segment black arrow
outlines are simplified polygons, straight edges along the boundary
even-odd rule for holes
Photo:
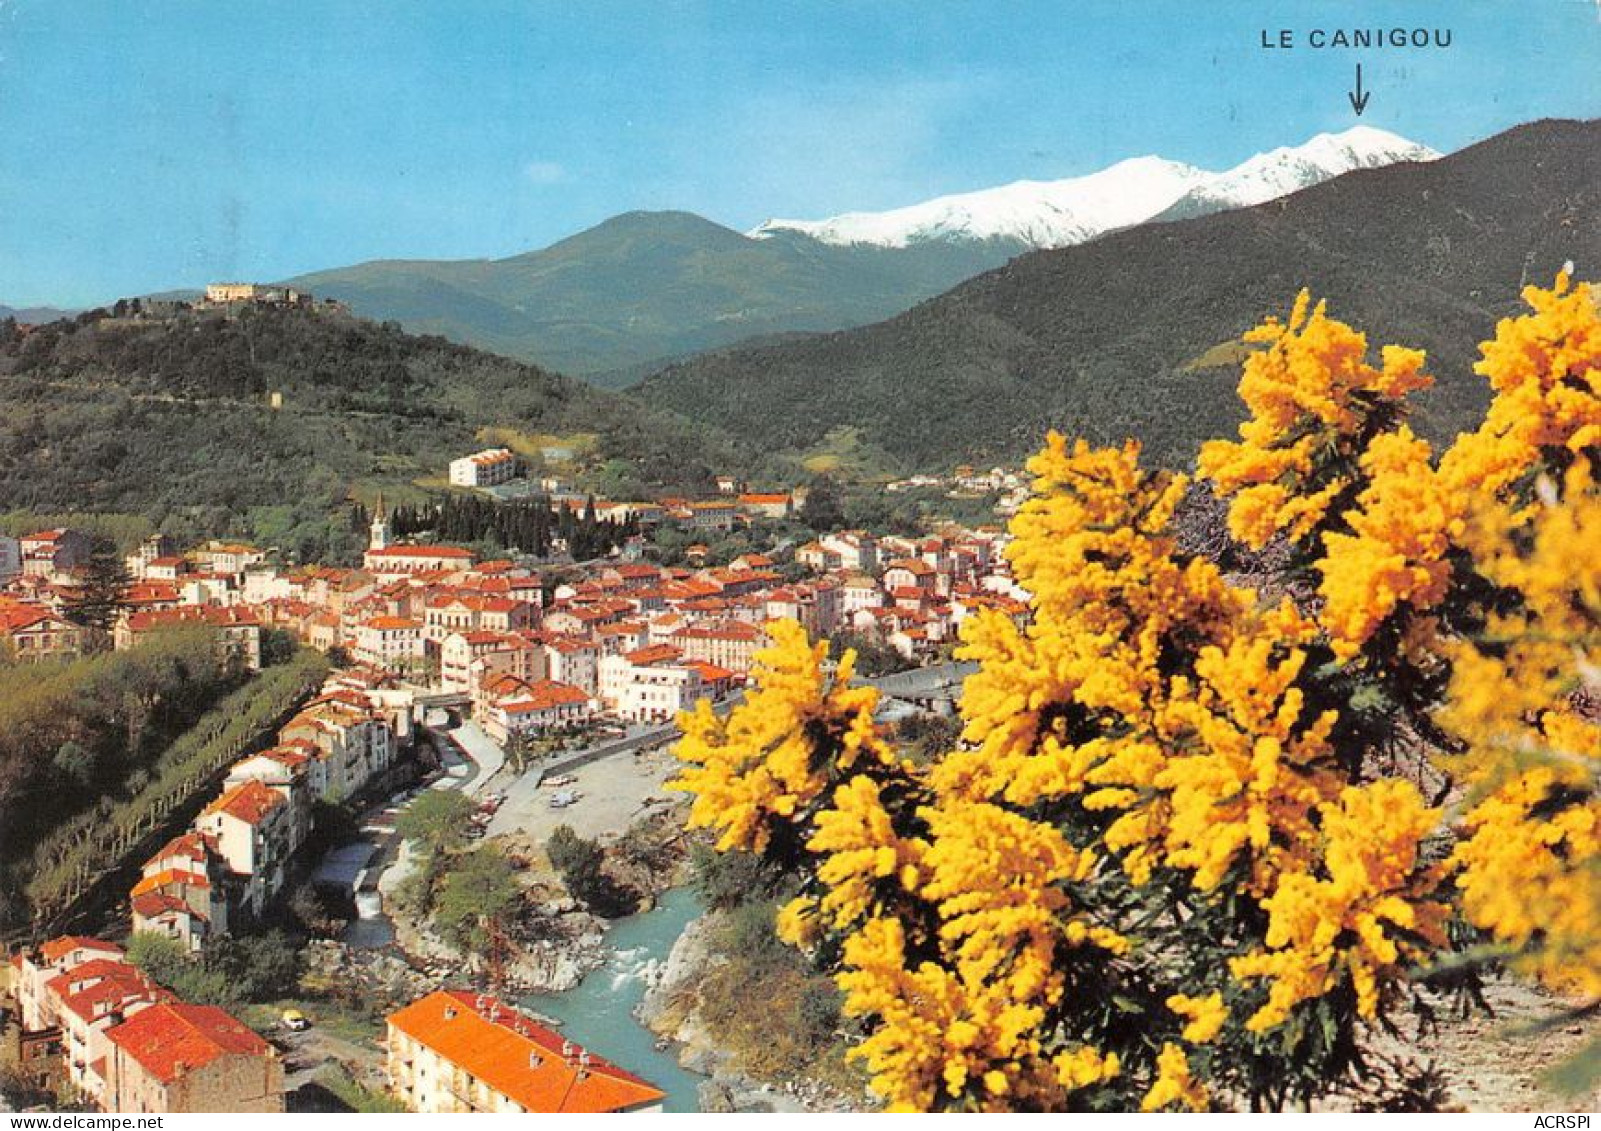
[[[1356,83],[1354,92],[1348,92],[1348,97],[1357,117],[1362,115],[1371,96],[1371,92],[1364,93],[1362,89],[1362,69],[1359,62],[1356,66]]]

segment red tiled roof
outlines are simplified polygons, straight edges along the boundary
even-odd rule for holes
[[[420,622],[410,618],[391,616],[377,616],[363,623],[365,627],[381,631],[398,631],[416,629],[423,627]]]
[[[736,673],[705,661],[694,660],[685,662],[684,667],[694,670],[699,673],[703,681],[710,683],[718,682],[734,678]]]
[[[191,605],[167,609],[154,609],[132,614],[128,619],[128,628],[135,633],[168,626],[198,624],[214,627],[238,627],[259,626],[259,621],[255,613],[244,608],[212,605],[198,606]]]
[[[934,567],[919,559],[898,559],[890,562],[886,567],[886,571],[894,569],[903,569],[912,573],[916,576],[926,576],[935,573]]]
[[[406,545],[366,551],[369,556],[380,558],[441,558],[465,560],[472,557],[471,551],[460,547],[444,546],[420,546]]]
[[[171,839],[152,859],[159,859],[170,855],[197,861],[205,861],[210,853],[212,838],[198,831],[189,831]]]
[[[82,948],[121,955],[125,952],[119,945],[89,936],[65,935],[47,941],[41,945],[40,950],[45,962],[53,964],[74,950]]]
[[[47,622],[57,621],[61,619],[43,609],[19,605],[0,609],[0,633],[14,633]]]
[[[664,1098],[664,1093],[643,1079],[583,1049],[496,1000],[462,991],[436,991],[388,1017],[395,1030],[426,1046],[531,1113],[595,1113],[625,1111],[653,1104]]]
[[[681,649],[665,644],[656,644],[624,654],[624,659],[634,666],[646,666],[680,659],[682,655]]]
[[[210,880],[202,873],[170,868],[140,879],[131,890],[130,895],[137,896],[151,892],[155,892],[172,885],[203,887],[210,887]]]
[[[282,795],[258,780],[252,779],[226,792],[203,811],[207,815],[219,812],[225,813],[252,826],[261,823],[269,813],[284,803]]]
[[[164,1083],[171,1083],[181,1071],[201,1068],[226,1055],[266,1057],[272,1055],[267,1042],[216,1006],[164,1003],[142,1010],[108,1032],[108,1037],[149,1073]]]
[[[92,1022],[105,1016],[117,1007],[131,1001],[161,1002],[174,1000],[171,993],[148,979],[142,972],[128,963],[96,960],[57,977],[47,983],[49,989],[60,999],[61,1005],[82,1020]],[[75,985],[81,987],[74,992],[70,988]],[[86,987],[83,982],[92,980]]]
[[[743,622],[730,621],[715,625],[693,625],[679,630],[673,635],[699,639],[717,639],[741,641],[756,641],[763,635],[760,629]]]
[[[509,713],[529,713],[558,707],[583,705],[589,702],[589,695],[581,689],[552,680],[542,680],[528,686],[527,690],[513,698],[499,702],[497,706]]]
[[[176,913],[201,918],[187,903],[175,896],[164,892],[152,891],[133,895],[129,902],[133,913],[143,919],[149,920],[168,914]]]

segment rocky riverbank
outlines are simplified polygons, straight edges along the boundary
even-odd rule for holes
[[[587,974],[606,964],[606,921],[588,912],[566,894],[544,885],[529,888],[527,902],[509,941],[513,949],[501,966],[497,983],[501,991],[519,994],[555,994],[573,989]],[[439,980],[487,979],[489,971],[482,957],[463,956],[426,925],[398,908],[392,915],[397,948],[411,959],[412,964]]]
[[[666,959],[653,973],[636,1013],[642,1025],[675,1044],[681,1065],[710,1078],[700,1089],[700,1108],[706,1112],[839,1111],[871,1110],[875,1105],[870,1094],[850,1095],[820,1080],[800,1075],[780,1080],[761,1080],[752,1075],[703,1016],[700,988],[707,972],[722,960],[714,941],[723,924],[721,915],[711,912],[689,923]]]

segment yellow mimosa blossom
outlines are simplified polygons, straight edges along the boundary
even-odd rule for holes
[[[1181,1047],[1172,1043],[1165,1043],[1157,1059],[1159,1075],[1141,1102],[1141,1111],[1150,1112],[1177,1105],[1193,1111],[1205,1111],[1210,1102],[1208,1090],[1193,1078],[1187,1056]]]
[[[1601,446],[1601,317],[1589,283],[1573,286],[1563,273],[1551,289],[1527,286],[1522,295],[1534,313],[1500,321],[1494,339],[1483,344],[1475,372],[1488,378],[1496,394],[1479,430],[1460,437],[1442,459],[1441,475],[1453,487],[1488,494],[1497,493],[1554,454],[1570,454]]]
[[[1370,482],[1358,497],[1356,510],[1346,517],[1351,533],[1325,534],[1326,555],[1316,564],[1323,577],[1320,592],[1326,600],[1320,619],[1327,628],[1336,656],[1353,657],[1381,625],[1403,605],[1416,613],[1431,609],[1444,597],[1451,572],[1446,556],[1454,538],[1460,538],[1463,528],[1458,497],[1439,482],[1430,463],[1430,446],[1405,427],[1375,437],[1359,461]]]
[[[1285,874],[1273,894],[1261,902],[1270,915],[1264,950],[1229,961],[1231,973],[1238,979],[1271,978],[1268,1001],[1245,1024],[1256,1033],[1282,1025],[1295,1005],[1330,992],[1348,978],[1355,993],[1360,1017],[1375,1017],[1386,985],[1403,976],[1407,964],[1427,959],[1430,948],[1444,945],[1447,908],[1430,897],[1440,878],[1419,863],[1419,843],[1437,827],[1438,812],[1426,807],[1414,786],[1404,780],[1389,779],[1343,789],[1337,802],[1321,806],[1323,849],[1319,869]]]
[[[887,881],[913,891],[919,886],[922,869],[919,864],[929,848],[923,839],[899,837],[880,799],[880,786],[868,778],[857,775],[834,792],[832,806],[818,813],[815,832],[806,847],[823,858],[816,874],[828,890],[819,902],[819,909],[836,928],[845,928],[865,918],[871,909],[875,888]]]
[[[1329,507],[1350,484],[1340,467],[1358,457],[1363,430],[1374,410],[1397,407],[1411,391],[1427,387],[1433,380],[1423,372],[1424,354],[1392,345],[1381,350],[1381,368],[1368,364],[1366,336],[1327,316],[1323,302],[1312,308],[1309,293],[1302,290],[1286,323],[1272,317],[1244,336],[1244,341],[1266,346],[1248,356],[1238,391],[1251,416],[1239,429],[1240,441],[1212,441],[1203,445],[1197,464],[1202,477],[1211,481],[1220,496],[1231,499],[1230,528],[1235,538],[1257,549],[1282,530],[1293,542],[1304,538],[1321,524]]]
[[[1452,861],[1462,869],[1458,881],[1467,918],[1513,950],[1512,967],[1537,977],[1558,992],[1581,995],[1586,1001],[1601,997],[1601,801],[1593,792],[1588,799],[1552,807],[1560,799],[1561,785],[1557,770],[1544,766],[1518,775],[1473,808],[1466,820],[1467,836],[1458,846]]]
[[[717,717],[706,698],[679,719],[684,735],[675,752],[685,766],[672,787],[695,794],[689,827],[720,829],[719,849],[742,848],[759,853],[767,847],[773,828],[816,800],[837,773],[850,770],[861,758],[884,765],[894,763],[894,753],[878,732],[872,717],[878,698],[875,688],[851,686],[855,653],[847,653],[831,675],[825,671],[828,643],[809,644],[804,629],[793,622],[778,622],[769,628],[774,644],[757,655],[751,681],[758,687],[725,719]]]
[[[1116,1058],[1047,1051],[1039,1029],[1045,1010],[1039,1002],[1015,1000],[1006,981],[973,981],[947,965],[926,961],[911,969],[903,924],[893,919],[871,919],[846,940],[842,972],[838,977],[848,1014],[878,1020],[871,1035],[848,1055],[866,1061],[876,1089],[896,1111],[928,1111],[960,1100],[988,1110],[1059,1110],[1068,1103],[1071,1093],[1115,1076],[1120,1069]]]
[[[1328,734],[1335,720],[1332,712],[1305,719],[1303,692],[1295,685],[1305,660],[1303,652],[1285,649],[1271,637],[1237,639],[1227,648],[1203,647],[1196,661],[1197,682],[1194,696],[1174,696],[1160,720],[1161,730],[1177,747],[1152,783],[1165,793],[1170,811],[1165,838],[1167,864],[1193,870],[1195,885],[1204,890],[1216,887],[1240,855],[1250,858],[1248,890],[1263,895],[1280,871],[1304,863],[1314,834],[1310,814],[1319,803],[1333,796],[1339,781],[1329,770]]]
[[[1202,999],[1182,994],[1171,995],[1164,1003],[1176,1013],[1186,1018],[1187,1024],[1182,1034],[1184,1040],[1194,1044],[1204,1044],[1214,1039],[1221,1030],[1227,1019],[1228,1012],[1220,992],[1214,992]]]
[[[1454,857],[1465,916],[1513,951],[1512,966],[1565,993],[1601,997],[1601,719],[1576,705],[1574,693],[1601,694],[1601,553],[1601,498],[1589,459],[1578,458],[1556,486],[1548,480],[1529,507],[1496,501],[1473,509],[1465,541],[1478,571],[1518,607],[1488,619],[1483,637],[1455,644],[1450,694],[1438,718],[1464,745],[1449,765],[1489,790],[1468,812]]]
[[[1361,1068],[1366,1022],[1383,1020],[1401,984],[1451,946],[1446,923],[1468,921],[1503,947],[1509,968],[1591,1001],[1601,995],[1601,547],[1601,324],[1590,288],[1526,290],[1532,314],[1502,322],[1477,368],[1495,392],[1482,428],[1460,437],[1439,462],[1406,425],[1406,396],[1429,383],[1420,352],[1390,346],[1370,365],[1366,339],[1300,295],[1288,320],[1258,326],[1239,390],[1250,413],[1237,441],[1206,444],[1198,468],[1228,505],[1231,533],[1252,546],[1287,537],[1290,563],[1264,586],[1291,595],[1271,605],[1180,544],[1173,527],[1186,479],[1140,467],[1137,445],[1100,449],[1053,434],[1029,464],[1034,492],[1012,521],[1007,557],[1031,604],[1025,624],[991,611],[965,621],[959,655],[980,665],[963,687],[961,743],[921,768],[901,761],[873,721],[876,692],[851,686],[852,655],[831,672],[826,649],[793,624],[773,626],[743,704],[721,721],[704,705],[683,719],[681,787],[695,794],[690,824],[796,872],[801,884],[776,917],[778,934],[830,966],[874,1088],[896,1110],[1207,1109],[1219,1095],[1266,1107],[1306,1101]],[[1443,813],[1396,771],[1400,754],[1414,773],[1462,786]],[[1261,1034],[1306,1019],[1317,1024],[1282,1041]]]

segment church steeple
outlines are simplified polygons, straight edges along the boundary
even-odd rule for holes
[[[373,518],[370,528],[369,550],[380,550],[387,549],[391,543],[391,533],[384,506],[383,497],[380,491],[377,500]]]

